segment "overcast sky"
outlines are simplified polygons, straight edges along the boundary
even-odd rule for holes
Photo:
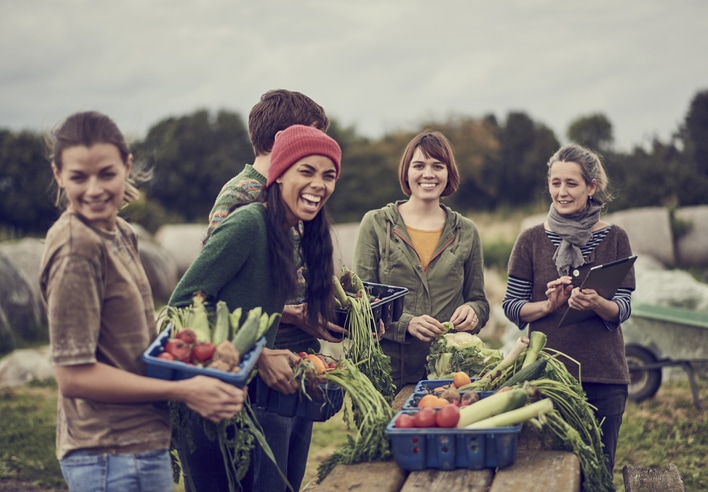
[[[587,2],[555,0],[445,0],[431,1],[409,0],[249,0],[0,0],[0,128],[44,131],[75,110],[95,109],[111,115],[126,134],[141,138],[150,127],[166,117],[186,115],[199,108],[236,110],[245,118],[262,93],[274,87],[302,91],[324,106],[330,116],[366,136],[377,137],[390,130],[409,129],[423,120],[458,115],[478,117],[493,113],[502,123],[509,111],[521,111],[552,128],[563,143],[569,123],[580,116],[601,112],[612,122],[618,150],[649,142],[653,136],[665,140],[679,127],[696,92],[708,89],[708,2],[703,0],[595,0]]]

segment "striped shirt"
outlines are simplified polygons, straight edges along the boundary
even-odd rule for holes
[[[502,305],[507,318],[514,323],[521,329],[525,328],[527,323],[521,320],[520,312],[523,305],[531,301],[533,284],[528,280],[510,276],[507,281],[506,293],[502,301]],[[606,327],[610,330],[615,330],[620,324],[628,319],[631,313],[631,290],[624,288],[619,288],[612,299],[619,307],[619,318],[617,322],[603,320]],[[585,246],[581,247],[581,251],[585,259],[606,236],[611,228],[606,226],[605,228],[592,232],[592,236]],[[546,235],[557,248],[561,242],[561,238],[557,233],[546,230]]]

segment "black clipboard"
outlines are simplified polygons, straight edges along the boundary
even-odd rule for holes
[[[585,278],[579,286],[581,289],[586,288],[595,290],[603,297],[607,299],[611,299],[635,262],[638,256],[634,255],[628,257],[592,267],[589,271]],[[593,310],[579,311],[568,307],[559,322],[558,327],[562,327],[571,324],[577,323],[596,315]]]

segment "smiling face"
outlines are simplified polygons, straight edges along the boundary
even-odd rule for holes
[[[63,150],[61,158],[62,168],[58,169],[55,164],[52,164],[55,180],[64,191],[69,204],[68,209],[82,216],[96,227],[110,231],[115,229],[119,208],[124,197],[127,179],[132,163],[132,156],[129,156],[127,164],[122,161],[118,148],[112,144],[99,143],[88,147],[82,145],[69,147]]]
[[[427,157],[419,146],[415,150],[407,172],[407,179],[408,185],[411,191],[411,198],[422,200],[438,200],[445,189],[448,179],[448,167],[444,162],[432,157]]]
[[[282,199],[287,209],[288,225],[292,226],[296,224],[298,220],[309,221],[313,219],[322,208],[334,190],[337,177],[337,170],[334,163],[330,158],[319,155],[312,155],[301,159],[287,169],[275,182],[279,186]]]
[[[557,161],[552,164],[550,169],[548,181],[548,187],[555,209],[562,215],[570,215],[582,211],[587,206],[588,198],[594,194],[597,188],[594,181],[589,185],[584,181],[580,165],[574,162]]]

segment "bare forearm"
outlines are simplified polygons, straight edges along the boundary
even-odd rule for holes
[[[519,314],[521,321],[528,323],[538,320],[550,314],[549,305],[549,301],[545,300],[544,301],[530,302],[525,303],[521,308]]]

